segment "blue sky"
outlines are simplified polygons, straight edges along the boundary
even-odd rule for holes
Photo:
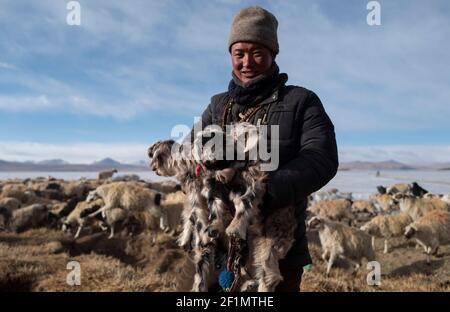
[[[231,73],[227,41],[232,18],[239,9],[247,5],[258,4],[273,12],[279,20],[280,55],[276,58],[281,70],[289,74],[289,83],[306,87],[318,94],[335,125],[341,161],[395,159],[411,163],[450,161],[450,2],[415,0],[380,1],[382,26],[367,26],[367,0],[273,1],[200,0],[194,1],[141,1],[81,0],[81,26],[69,26],[66,22],[68,0],[0,0],[0,160],[35,160],[62,158],[72,162],[89,162],[108,156],[124,161],[144,160],[146,147],[155,140],[169,137],[172,127],[177,124],[192,125],[194,116],[199,116],[213,94],[226,90]]]

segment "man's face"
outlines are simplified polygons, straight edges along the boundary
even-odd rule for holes
[[[271,66],[273,61],[273,56],[269,49],[260,44],[247,42],[239,42],[232,45],[231,50],[231,56],[233,69],[233,73],[244,83],[254,78],[268,70]]]

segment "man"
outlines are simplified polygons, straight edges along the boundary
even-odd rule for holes
[[[234,18],[229,39],[229,48],[232,64],[232,79],[229,84],[228,91],[212,97],[211,102],[202,115],[202,128],[212,124],[223,125],[243,121],[270,126],[279,124],[279,165],[277,170],[269,172],[266,195],[262,209],[264,216],[269,216],[271,211],[290,205],[295,205],[297,213],[298,227],[295,235],[296,241],[285,259],[280,262],[280,269],[284,280],[278,285],[276,291],[299,291],[303,267],[311,263],[305,231],[305,215],[307,196],[321,188],[333,178],[337,172],[338,160],[334,127],[316,94],[302,87],[286,85],[288,74],[280,73],[275,58],[279,51],[277,36],[278,23],[274,15],[260,7],[252,6],[241,10]]]

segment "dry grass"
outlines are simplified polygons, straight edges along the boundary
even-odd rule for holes
[[[192,277],[193,267],[183,251],[177,248],[173,237],[160,233],[154,238],[152,233],[144,233],[132,238],[120,237],[108,240],[105,233],[98,233],[80,238],[76,241],[60,232],[46,229],[35,229],[20,234],[8,233],[0,233],[0,291],[164,291],[187,290],[188,285],[180,283]],[[413,244],[398,241],[391,254],[386,255],[380,254],[382,242],[378,241],[377,255],[381,264],[382,272],[381,286],[367,286],[366,277],[367,271],[364,266],[356,275],[352,275],[344,262],[340,263],[340,267],[333,268],[329,278],[325,277],[326,263],[320,259],[321,250],[312,232],[310,249],[314,262],[312,268],[304,273],[301,291],[450,291],[450,249],[447,245],[440,258],[434,258],[430,266],[425,264],[425,257],[419,249],[415,249]],[[79,261],[81,268],[81,286],[69,286],[66,282],[66,276],[71,271],[66,269],[67,263],[72,260]]]

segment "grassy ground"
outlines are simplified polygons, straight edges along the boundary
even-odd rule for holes
[[[100,233],[84,236],[75,241],[64,233],[43,228],[32,230],[19,234],[1,232],[0,237],[0,291],[173,291],[187,288],[180,282],[187,280],[186,276],[192,276],[192,265],[187,262],[184,252],[178,249],[172,237],[159,233],[156,238],[153,234],[145,233],[132,238],[127,237],[108,240],[105,233]],[[414,244],[400,239],[393,241],[393,251],[386,255],[382,254],[382,241],[377,241],[377,256],[381,266],[381,285],[376,287],[367,285],[366,278],[368,272],[364,265],[357,274],[353,275],[345,263],[340,263],[340,267],[333,269],[329,277],[325,278],[325,264],[320,258],[321,252],[316,233],[310,233],[310,249],[314,262],[310,270],[304,273],[301,291],[450,291],[450,246],[442,248],[440,257],[433,258],[431,265],[427,265],[421,249],[415,249]],[[81,270],[81,286],[69,286],[66,282],[67,274],[71,272],[66,268],[68,261],[79,261]]]

